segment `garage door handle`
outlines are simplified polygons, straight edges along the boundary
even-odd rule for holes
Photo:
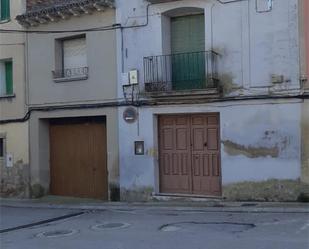
[[[207,147],[207,142],[206,143],[205,141],[204,146]]]

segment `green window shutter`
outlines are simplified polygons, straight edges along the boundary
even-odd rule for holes
[[[0,7],[1,11],[0,16],[0,20],[6,20],[10,19],[10,0],[0,0],[1,1],[1,5]]]
[[[13,65],[12,61],[7,61],[9,62],[5,62],[5,74],[6,88],[6,92],[8,95],[13,94]]]
[[[186,16],[173,18],[171,20],[171,43],[172,53],[200,52],[205,50],[205,26],[204,15],[194,15],[190,16]]]
[[[205,20],[204,15],[194,15],[190,16],[175,17],[171,19],[171,36],[172,68],[172,84],[173,90],[203,89],[206,85],[206,69],[205,58]]]

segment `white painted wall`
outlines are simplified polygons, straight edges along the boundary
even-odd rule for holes
[[[219,61],[219,74],[223,83],[228,84],[236,89],[227,94],[233,95],[286,94],[286,91],[300,93],[299,77],[298,4],[298,0],[287,0],[273,1],[273,8],[271,12],[263,13],[257,13],[255,7],[255,0],[244,1],[223,5],[215,0],[184,0],[149,6],[149,24],[144,27],[123,30],[123,46],[118,42],[118,58],[119,64],[118,73],[127,72],[132,69],[138,69],[140,73],[140,87],[143,91],[143,57],[154,55],[162,55],[169,50],[166,43],[169,39],[167,20],[162,16],[165,12],[176,8],[187,7],[203,8],[205,16],[205,46],[207,50],[213,49],[221,54]],[[123,108],[119,108],[120,166],[120,182],[123,189],[136,190],[147,187],[152,187],[158,193],[158,159],[156,115],[167,113],[194,113],[219,112],[221,117],[221,141],[229,140],[242,146],[278,148],[279,152],[278,157],[262,156],[251,158],[243,154],[231,155],[226,152],[223,143],[221,150],[223,184],[235,183],[245,181],[261,181],[274,178],[279,179],[296,179],[300,177],[301,166],[300,155],[300,127],[301,113],[299,100],[271,100],[228,102],[194,105],[146,107],[139,108],[139,123],[131,124],[125,123],[122,118]],[[137,0],[116,0],[117,6],[116,21],[124,26],[145,24],[147,1]],[[134,140],[145,140],[146,156],[134,156]],[[272,84],[272,74],[284,76],[284,82],[280,84]],[[118,92],[119,99],[124,96],[119,83]],[[121,37],[119,32],[116,36]]]
[[[134,189],[146,187],[152,187],[158,191],[158,151],[156,119],[156,115],[169,113],[173,114],[178,113],[198,113],[219,112],[221,120],[221,136],[222,146],[221,150],[222,170],[222,179],[223,185],[245,181],[262,181],[272,179],[299,179],[301,170],[300,147],[300,132],[301,104],[299,100],[287,101],[270,100],[268,101],[245,101],[240,103],[230,102],[185,106],[163,106],[155,108],[139,108],[139,121],[134,124],[126,124],[121,117],[119,121],[120,131],[119,135],[121,139],[120,148],[120,177],[121,187],[127,189]],[[223,141],[230,140],[240,145],[246,146],[270,148],[275,147],[279,148],[279,153],[278,157],[265,156],[259,156],[255,158],[250,158],[244,155],[230,155],[226,153],[223,142]],[[145,141],[145,149],[146,153],[143,157],[134,155],[134,141],[141,140]],[[119,112],[122,113],[124,109],[122,107]]]
[[[298,0],[287,0],[273,1],[273,11],[265,13],[257,13],[255,7],[255,0],[251,0],[222,5],[216,0],[185,0],[149,6],[149,24],[145,27],[123,30],[123,44],[124,72],[136,67],[141,73],[141,85],[143,89],[143,57],[153,55],[161,55],[167,51],[164,41],[168,40],[168,28],[162,28],[166,22],[163,13],[170,10],[183,7],[195,7],[203,9],[205,14],[206,44],[206,50],[213,49],[221,54],[219,62],[219,72],[221,76],[227,76],[233,80],[226,83],[233,83],[235,88],[242,87],[246,94],[263,94],[268,93],[269,88],[278,93],[288,89],[299,89],[299,67],[298,4]],[[125,26],[146,24],[146,11],[147,1],[139,0],[116,0],[117,6],[117,22]],[[272,74],[284,76],[284,82],[278,86],[273,84],[271,80]],[[118,93],[122,98],[122,91]],[[227,81],[226,77],[221,77]]]

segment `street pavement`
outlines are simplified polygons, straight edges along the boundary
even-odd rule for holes
[[[273,211],[261,212],[243,208],[239,211],[225,211],[221,208],[185,208],[154,206],[128,206],[124,205],[120,207],[108,206],[103,210],[95,209],[71,209],[40,207],[13,207],[5,206],[1,207],[0,238],[0,249],[7,249],[88,249],[96,248],[113,249],[150,249],[154,248],[163,249],[221,249],[225,248],[242,249],[309,249],[309,212],[281,212]],[[14,228],[14,231],[2,232],[9,228]],[[31,226],[23,228],[27,224]]]

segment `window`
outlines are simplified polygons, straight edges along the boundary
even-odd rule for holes
[[[4,156],[4,138],[0,138],[0,158],[3,158]]]
[[[73,79],[79,80],[83,78],[87,78],[88,72],[87,62],[86,47],[86,38],[84,34],[83,36],[73,37],[75,38],[57,40],[56,43],[56,59],[56,67],[59,69],[54,71],[54,79],[64,78],[72,80]]]
[[[2,21],[9,20],[10,18],[10,0],[0,0],[0,21]]]
[[[85,67],[87,66],[86,49],[86,41],[85,37],[81,38],[77,38],[75,39],[65,40],[63,42],[63,68],[66,69],[76,68]]]
[[[12,61],[0,61],[0,96],[14,95],[13,94],[13,65]]]

